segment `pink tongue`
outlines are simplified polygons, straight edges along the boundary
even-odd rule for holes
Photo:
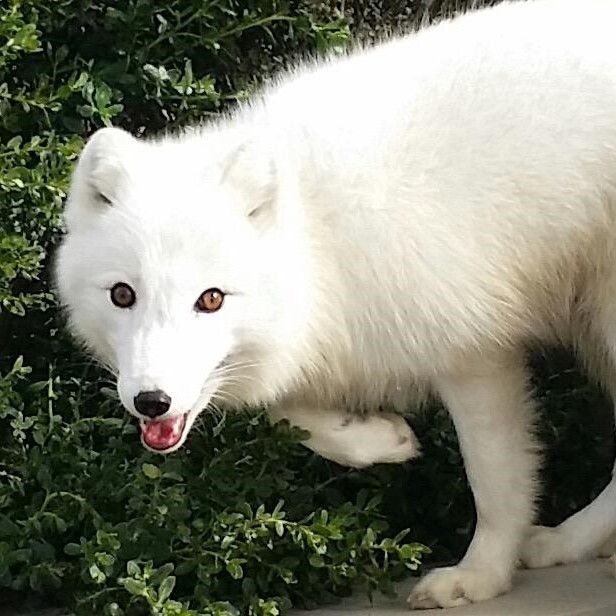
[[[159,421],[150,421],[141,423],[142,437],[146,444],[154,449],[163,450],[171,448],[178,443],[182,436],[186,421],[186,414]]]

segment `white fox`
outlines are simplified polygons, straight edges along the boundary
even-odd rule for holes
[[[616,533],[616,479],[592,504],[554,529],[532,527],[538,464],[524,348],[529,343],[561,341],[575,346],[585,366],[614,395],[616,390],[616,1],[538,0],[534,2],[502,3],[345,56],[297,66],[230,116],[205,126],[153,140],[139,140],[118,129],[102,129],[89,140],[75,171],[66,212],[67,232],[57,258],[57,282],[74,332],[98,358],[118,373],[118,390],[125,408],[140,420],[144,445],[170,453],[182,444],[197,415],[212,402],[228,405],[267,404],[273,419],[284,418],[312,432],[307,445],[327,457],[354,466],[409,459],[418,454],[418,443],[399,414],[428,392],[440,397],[454,419],[477,509],[477,527],[470,548],[458,566],[431,571],[416,587],[409,600],[413,607],[455,606],[492,597],[510,589],[517,559],[534,568],[596,556]]]

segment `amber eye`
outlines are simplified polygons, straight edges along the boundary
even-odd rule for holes
[[[222,307],[225,296],[223,292],[216,288],[212,288],[203,292],[196,302],[195,305],[195,309],[200,312],[212,313],[217,311]]]
[[[133,289],[127,283],[119,282],[112,287],[110,291],[110,299],[114,305],[120,308],[129,308],[134,305],[136,299],[136,295]]]

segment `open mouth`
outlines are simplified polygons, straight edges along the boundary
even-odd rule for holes
[[[152,449],[162,453],[173,448],[179,444],[183,439],[186,428],[188,412],[183,414],[160,420],[140,420],[141,436],[143,443]]]

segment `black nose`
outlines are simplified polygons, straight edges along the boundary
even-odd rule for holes
[[[171,398],[164,392],[160,390],[153,391],[140,392],[137,396],[134,397],[134,405],[138,412],[148,417],[153,418],[160,416],[167,412],[169,410],[171,403]]]

